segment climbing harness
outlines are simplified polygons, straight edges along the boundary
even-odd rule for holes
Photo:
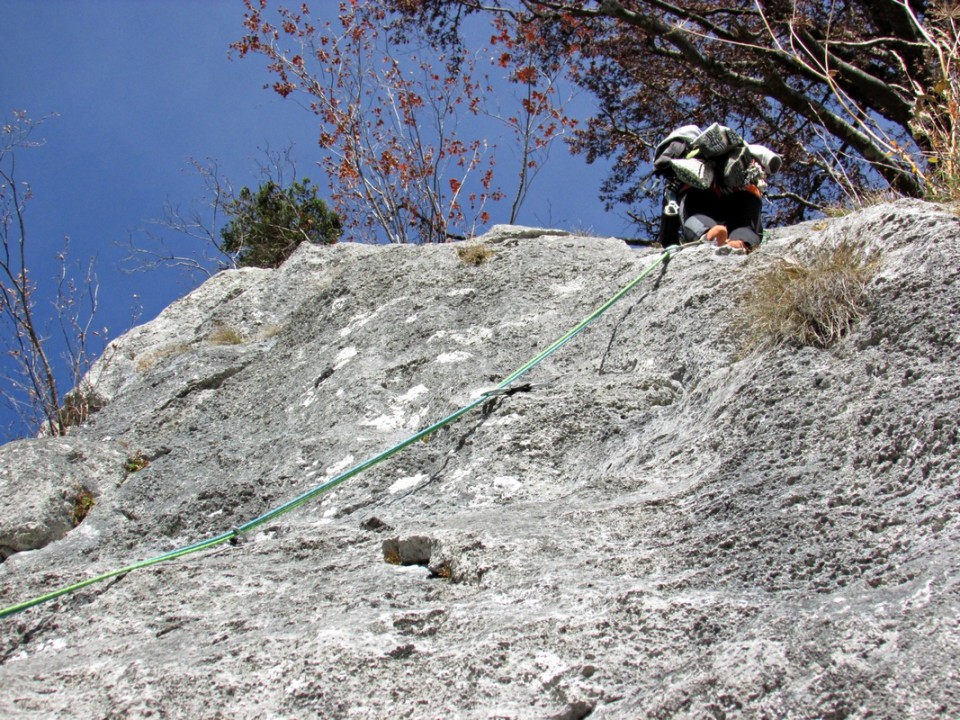
[[[541,363],[577,336],[660,265],[668,261],[672,254],[695,242],[666,248],[653,263],[572,329],[504,379],[494,388],[483,393],[479,397],[442,419],[386,450],[351,468],[258,517],[215,536],[124,567],[107,572],[10,606],[0,609],[0,620],[30,608],[106,580],[124,575],[130,572],[173,560],[227,543],[235,543],[244,534],[310,501],[338,485],[441,429],[498,395],[507,395],[530,389],[526,385],[509,388],[515,381]]]

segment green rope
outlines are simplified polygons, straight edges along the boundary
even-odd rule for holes
[[[453,422],[488,400],[491,394],[507,387],[569,342],[631,290],[658,266],[669,258],[672,251],[684,246],[674,246],[661,254],[655,262],[572,329],[528,362],[509,375],[496,386],[496,390],[486,393],[442,419],[388,449],[353,467],[283,504],[245,523],[218,535],[127,566],[104,573],[5,608],[0,609],[0,620],[27,609],[89,586],[127,573],[208,549],[227,542],[308,502],[354,476],[387,459],[411,445]]]

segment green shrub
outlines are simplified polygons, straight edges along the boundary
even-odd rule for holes
[[[844,240],[836,243],[811,247],[794,258],[780,258],[760,273],[740,299],[738,320],[740,335],[745,351],[775,347],[787,343],[795,343],[802,346],[827,347],[843,336],[862,315],[865,288],[878,271],[880,259],[879,253],[858,242]]]
[[[321,244],[335,244],[342,231],[341,219],[317,196],[317,188],[306,179],[284,189],[269,180],[255,192],[244,186],[237,198],[226,205],[225,210],[232,218],[221,233],[224,251],[234,256],[238,267],[256,267],[275,268],[282,264],[302,242]]]

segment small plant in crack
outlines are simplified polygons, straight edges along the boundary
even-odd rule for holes
[[[126,460],[125,465],[125,469],[127,473],[135,473],[147,467],[150,463],[149,459],[145,457],[141,451],[137,451],[137,453]]]
[[[449,562],[445,560],[435,567],[430,567],[430,572],[433,577],[449,580],[453,578],[453,570]]]
[[[85,488],[79,488],[73,499],[73,505],[71,510],[70,519],[72,527],[77,527],[85,519],[96,504],[96,498],[92,492]]]

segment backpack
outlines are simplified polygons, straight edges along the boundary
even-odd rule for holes
[[[664,176],[669,175],[683,183],[699,189],[706,189],[715,185],[723,191],[729,192],[741,189],[748,182],[748,170],[754,159],[747,143],[734,131],[727,127],[714,123],[700,133],[698,126],[685,126],[674,131],[657,146],[654,155],[654,171]]]
[[[700,134],[700,129],[695,125],[688,125],[675,130],[659,143],[654,152],[654,173],[660,177],[664,188],[661,207],[661,215],[657,241],[663,247],[679,244],[680,220],[677,193],[685,181],[680,179],[678,170],[685,167],[681,162],[690,150],[690,145]],[[695,166],[691,166],[689,170],[694,171]]]

